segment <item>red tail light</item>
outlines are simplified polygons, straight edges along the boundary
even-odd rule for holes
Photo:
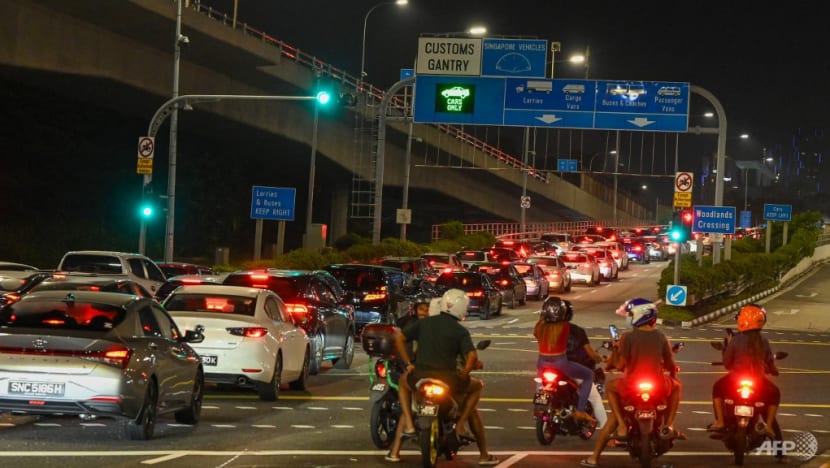
[[[385,364],[382,360],[378,360],[375,364],[375,373],[378,377],[382,378],[386,378],[387,374],[387,369]]]
[[[649,401],[650,397],[650,393],[652,392],[653,388],[653,384],[650,382],[644,382],[646,381],[637,383],[638,392],[640,392],[640,398],[645,402]]]
[[[557,375],[555,372],[551,371],[543,371],[542,376],[543,381],[547,383],[551,383],[555,381],[557,379]]]
[[[469,297],[475,298],[479,298],[483,296],[483,292],[481,291],[474,291],[472,292],[468,292],[465,294]]]
[[[286,307],[289,313],[296,314],[308,314],[308,309],[305,304],[297,303],[285,303]]]
[[[373,301],[384,300],[387,296],[384,290],[380,292],[377,292],[369,293],[364,296],[364,301]]]
[[[591,264],[589,263],[584,263],[580,265],[582,269],[583,268],[589,269],[591,268]]]
[[[268,333],[268,329],[263,327],[238,327],[234,328],[227,328],[226,331],[232,335],[236,336],[240,336],[248,338],[260,338],[266,336]]]
[[[102,352],[87,354],[78,354],[77,357],[87,360],[100,362],[123,369],[126,368],[130,360],[132,353],[131,349],[119,345],[110,348]]]
[[[6,304],[11,304],[19,300],[21,296],[20,294],[16,293],[8,293],[3,295],[6,301]]]
[[[753,381],[746,379],[739,381],[739,386],[737,391],[741,398],[746,399],[750,397],[754,393],[753,386],[754,385]]]
[[[640,252],[642,251],[642,247],[640,246],[634,246],[633,249],[635,252]]]
[[[509,281],[507,279],[503,279],[499,281],[499,284],[503,286],[507,286],[509,285]]]

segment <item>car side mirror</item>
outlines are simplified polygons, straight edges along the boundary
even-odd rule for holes
[[[483,350],[487,348],[491,344],[491,340],[487,339],[486,340],[482,340],[477,343],[476,345],[476,349],[479,350]]]
[[[183,342],[184,341],[188,343],[200,343],[204,341],[204,337],[203,333],[204,327],[200,325],[194,330],[186,330]]]

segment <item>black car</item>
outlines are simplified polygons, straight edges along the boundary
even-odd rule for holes
[[[159,287],[156,292],[156,297],[159,302],[163,302],[175,289],[181,286],[186,285],[221,284],[227,275],[225,272],[220,274],[207,275],[197,274],[186,274],[168,277],[166,282]]]
[[[410,275],[398,268],[367,264],[332,264],[323,268],[331,274],[339,281],[354,306],[358,334],[364,325],[371,323],[382,323],[395,324],[398,320],[411,314],[414,295],[418,292],[413,289],[414,281]]]
[[[60,272],[56,272],[29,290],[30,293],[52,290],[111,292],[134,295],[151,299],[155,299],[154,295],[138,282],[128,278],[102,276],[97,274],[93,274],[73,272],[66,273]]]
[[[351,367],[354,351],[354,342],[356,331],[355,317],[350,305],[343,302],[342,292],[335,289],[332,285],[332,278],[324,271],[267,269],[258,269],[232,272],[222,281],[223,285],[244,286],[273,290],[282,299],[297,324],[304,329],[313,342],[313,358],[310,365],[310,374],[318,374],[323,361],[330,360],[336,367],[345,369]]]
[[[521,277],[514,266],[509,262],[481,262],[470,265],[469,271],[486,273],[493,281],[501,293],[502,297],[502,303],[508,304],[508,307],[512,309],[519,305],[525,305],[527,301],[527,287],[525,282]]]
[[[465,292],[470,300],[467,309],[468,314],[477,314],[481,320],[487,320],[493,315],[501,314],[502,307],[502,299],[501,294],[491,278],[485,272],[457,271],[443,273],[436,279],[435,286],[442,292],[452,288],[460,289]]]
[[[6,271],[0,271],[0,306],[15,302],[35,286],[51,276],[52,271],[26,270],[10,270]]]
[[[438,276],[439,272],[430,266],[428,260],[421,257],[391,256],[386,256],[381,259],[380,264],[386,266],[397,268],[420,279],[433,280]]]

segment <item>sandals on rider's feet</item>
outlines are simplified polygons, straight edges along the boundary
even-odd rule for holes
[[[479,459],[478,465],[483,466],[497,465],[502,461],[499,459],[491,454],[486,459],[480,460]]]
[[[408,440],[415,439],[419,436],[417,436],[417,432],[413,431],[411,432],[402,432],[401,437],[402,441]]]
[[[388,452],[384,458],[386,461],[396,463],[401,461],[400,457],[399,456],[395,456],[390,452]]]
[[[706,430],[710,432],[721,432],[725,430],[725,427],[714,422],[707,425]]]
[[[615,431],[612,436],[612,438],[618,441],[626,441],[628,437],[627,431],[626,433],[621,434],[617,431]]]
[[[579,462],[579,463],[581,466],[590,467],[594,467],[594,468],[599,466],[598,463],[593,463],[588,460],[589,459],[584,459]]]

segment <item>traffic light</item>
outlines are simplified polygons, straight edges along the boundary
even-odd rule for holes
[[[139,212],[141,218],[145,219],[149,219],[153,217],[155,213],[155,209],[154,205],[148,202],[141,203],[141,205]]]
[[[673,216],[669,233],[669,238],[672,242],[676,242],[680,243],[685,242],[688,238],[688,234],[683,222],[683,216],[682,212],[676,211]]]
[[[331,95],[328,91],[324,90],[320,90],[316,95],[317,101],[320,105],[327,105],[331,100]]]

